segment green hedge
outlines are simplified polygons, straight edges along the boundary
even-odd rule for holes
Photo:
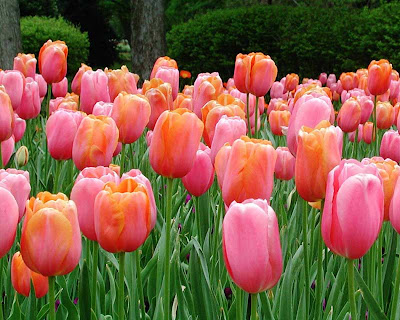
[[[256,6],[244,8],[217,10],[195,18],[185,23],[173,27],[167,35],[168,54],[177,61],[180,68],[189,70],[195,75],[201,72],[219,71],[225,80],[233,75],[234,65],[236,54],[260,51],[271,56],[277,64],[280,77],[294,71],[304,77],[317,77],[320,72],[332,72],[339,73],[367,66],[372,59],[388,58],[395,68],[400,66],[400,25],[396,22],[400,12],[400,4],[392,3],[371,10],[365,9],[333,8],[274,6]]]
[[[62,18],[58,18],[36,17],[25,17],[21,18],[21,30],[23,53],[34,53],[37,59],[38,58],[39,50],[46,41],[50,39],[54,41],[59,40],[65,41],[68,47],[68,74],[71,75],[75,73],[80,66],[81,62],[87,62],[89,51],[89,43],[88,36],[86,32],[83,33],[76,27]]]

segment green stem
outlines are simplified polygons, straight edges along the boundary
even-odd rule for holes
[[[236,287],[236,319],[242,319],[243,312],[242,311],[242,295],[243,293],[241,288],[237,286]]]
[[[122,143],[121,156],[120,169],[120,171],[121,177],[122,175],[125,171],[125,152],[126,144]]]
[[[125,315],[124,312],[124,301],[125,297],[124,290],[124,284],[125,264],[125,252],[120,252],[119,257],[119,274],[118,287],[119,291],[118,302],[118,320],[124,320]]]
[[[392,300],[391,315],[390,319],[398,320],[400,318],[396,316],[397,312],[398,302],[399,297],[400,277],[400,259],[398,259],[397,271],[396,276],[394,290],[393,298]]]
[[[95,241],[93,241],[93,255],[92,276],[92,283],[91,302],[91,306],[94,313],[94,315],[92,312],[92,319],[95,319],[95,315],[97,315],[96,309],[97,293],[97,274],[98,260],[99,244]]]
[[[251,320],[256,320],[257,308],[257,298],[258,294],[257,293],[255,294],[251,294]]]
[[[356,307],[355,297],[354,282],[354,271],[353,260],[349,259],[347,260],[348,278],[348,288],[349,302],[351,311],[351,315],[352,319],[359,319],[357,318]]]
[[[254,113],[255,111],[255,138],[258,139],[258,113],[259,115],[258,109],[259,97],[256,97],[256,102],[255,109]]]
[[[383,267],[382,260],[382,252],[383,240],[383,236],[382,232],[380,232],[377,243],[378,245],[377,260],[378,264],[377,269],[377,273],[378,281],[377,285],[378,289],[378,302],[381,308],[383,309],[383,276],[382,271]]]
[[[197,231],[198,236],[200,244],[202,244],[201,224],[200,217],[199,207],[198,203],[199,201],[197,197],[193,196],[193,201],[195,209],[195,215]]]
[[[48,296],[49,298],[49,320],[54,320],[56,319],[55,300],[55,277],[53,276],[48,278],[49,286]]]
[[[374,101],[373,118],[373,138],[375,134],[375,150],[376,154],[379,154],[378,145],[377,128],[377,113],[376,109],[377,105],[377,96],[374,96]]]
[[[3,302],[3,285],[2,280],[3,276],[3,263],[4,259],[2,258],[0,258],[0,320],[2,320],[4,319],[3,314],[3,308],[2,310]]]
[[[60,160],[55,160],[56,162],[56,170],[54,179],[53,192],[53,193],[57,193],[59,189],[58,188],[60,172],[61,171],[62,161]]]
[[[323,277],[324,276],[323,271],[322,252],[323,254],[323,241],[322,236],[320,231],[321,229],[321,222],[319,223],[318,242],[318,251],[317,264],[317,272],[316,293],[316,306],[317,314],[316,319],[320,319],[321,312],[322,306],[322,292],[324,280]],[[322,218],[324,204],[324,200],[322,200],[321,203],[320,218],[320,222]]]
[[[52,94],[52,86],[50,82],[48,85],[47,91],[47,95],[46,99],[47,97],[46,108],[46,117],[48,120],[50,113],[50,102]]]
[[[303,218],[302,217],[303,227],[303,237],[304,255],[305,277],[305,286],[306,308],[306,318],[308,318],[310,301],[310,287],[309,283],[310,279],[310,274],[308,256],[308,244],[307,233],[308,235],[307,220],[308,216],[307,205],[308,205],[306,201],[301,199],[301,201],[304,207]]]
[[[165,247],[165,270],[164,275],[165,279],[164,288],[164,306],[165,320],[170,320],[170,261],[170,236],[171,238],[170,232],[171,226],[172,204],[172,195],[173,179],[168,177],[167,182],[167,199],[165,221],[166,225],[165,230],[166,234]]]
[[[140,300],[141,318],[142,320],[146,319],[145,306],[143,290],[141,275],[140,256],[141,252],[138,250],[137,249],[135,253],[136,263],[137,281]]]
[[[248,134],[251,139],[252,134],[251,133],[250,115],[249,98],[249,93],[247,93],[246,103],[247,113],[247,120]]]

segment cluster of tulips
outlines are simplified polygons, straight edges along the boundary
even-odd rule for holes
[[[231,316],[240,319],[274,318],[276,307],[271,308],[274,287],[281,282],[274,295],[282,296],[291,285],[280,279],[287,263],[293,269],[295,259],[287,258],[289,244],[281,238],[289,224],[288,214],[293,202],[302,220],[298,254],[303,258],[305,282],[300,285],[301,319],[332,317],[334,297],[327,302],[326,282],[333,280],[335,255],[346,258],[348,285],[342,317],[349,313],[356,320],[365,309],[377,319],[398,319],[400,271],[390,274],[382,266],[384,243],[391,242],[389,264],[395,264],[397,238],[382,231],[386,220],[400,233],[400,134],[391,127],[400,125],[400,82],[398,73],[387,60],[372,61],[368,68],[341,74],[340,78],[322,73],[318,79],[301,79],[294,73],[276,81],[278,68],[270,57],[261,53],[237,54],[233,78],[224,83],[217,72],[199,74],[192,85],[187,85],[180,91],[180,78],[192,78],[187,71],[179,70],[175,60],[163,56],[155,62],[150,78],[138,89],[139,77],[124,66],[117,70],[95,70],[83,64],[69,85],[66,77],[68,48],[64,42],[48,40],[40,50],[38,62],[40,75],[36,73],[37,59],[31,54],[17,54],[13,70],[0,71],[0,153],[4,169],[0,169],[0,225],[0,320],[6,315],[15,316],[21,299],[15,296],[12,310],[3,310],[4,277],[9,278],[15,291],[29,298],[30,315],[36,299],[48,295],[46,307],[38,313],[54,320],[61,300],[68,309],[68,318],[77,312],[73,293],[80,292],[78,302],[81,318],[106,319],[101,295],[106,293],[101,271],[111,274],[109,263],[118,269],[118,280],[110,279],[111,300],[117,304],[112,315],[120,320],[126,317],[171,319],[196,318],[183,304],[196,305],[196,298],[185,295],[185,286],[196,286],[180,277],[200,282],[199,307],[193,306],[199,319],[211,319],[215,316],[204,295],[211,294],[210,279],[229,284],[224,295],[236,284],[234,303],[218,302],[222,311],[216,314],[222,319]],[[156,306],[148,307],[151,281],[142,278],[157,269]],[[29,160],[31,141],[42,138],[43,155]],[[176,245],[180,237],[189,238],[182,255]],[[391,300],[387,302],[384,285],[391,286]],[[221,254],[227,271],[219,271],[219,258]],[[206,270],[208,263],[216,267],[209,276]],[[196,268],[196,260],[204,272],[191,274]],[[364,293],[361,300],[353,278]],[[79,281],[72,275],[78,268],[81,274]],[[288,319],[284,310],[279,310],[280,319]],[[244,294],[251,294],[248,310]],[[36,177],[35,188],[31,187],[31,175]],[[19,170],[33,162],[30,171]],[[134,264],[129,260],[129,252],[134,252]],[[203,207],[204,195],[210,202]],[[14,153],[16,142],[22,146]],[[68,285],[62,277],[69,274]],[[189,234],[182,231],[190,224]],[[126,282],[134,281],[135,290]]]

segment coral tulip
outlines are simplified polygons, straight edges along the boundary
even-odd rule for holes
[[[0,86],[0,141],[4,141],[10,138],[13,132],[15,119],[13,110],[10,98],[6,92],[3,86]]]
[[[81,110],[88,114],[92,113],[93,108],[97,101],[101,101],[106,102],[110,102],[110,96],[108,86],[108,78],[104,71],[100,70],[95,71],[89,70],[84,72],[81,80],[81,84],[80,105]]]
[[[378,102],[376,106],[376,115],[377,121],[376,119],[377,124],[377,128],[382,129],[389,129],[392,125],[394,121],[394,118],[395,114],[394,107],[389,103],[391,102]]]
[[[270,125],[271,131],[274,135],[278,135],[279,136],[283,135],[282,130],[282,126],[287,127],[288,127],[289,122],[290,118],[290,112],[285,110],[286,111],[277,111],[273,110],[270,114],[268,120]]]
[[[13,69],[16,70],[20,71],[25,77],[28,77],[35,78],[37,61],[34,55],[32,54],[28,54],[18,53],[17,57],[14,58]]]
[[[164,83],[168,83],[171,84],[172,90],[172,94],[173,100],[175,100],[178,94],[179,88],[179,73],[178,69],[172,67],[160,66],[155,74],[155,78],[158,78],[164,81]]]
[[[389,158],[397,162],[398,164],[400,161],[400,136],[398,132],[399,131],[389,130],[385,132],[382,138],[380,149],[380,156],[385,159]]]
[[[297,74],[293,73],[286,75],[285,88],[286,91],[291,91],[295,89],[299,82],[299,77]]]
[[[277,179],[284,180],[290,180],[294,177],[295,169],[295,161],[296,163],[295,156],[294,158],[287,147],[278,147],[276,150],[277,154],[277,158],[275,166],[275,176]]]
[[[358,87],[359,80],[359,76],[356,73],[352,72],[348,72],[346,73],[342,73],[339,78],[344,90],[351,90]]]
[[[382,59],[378,61],[373,60],[368,67],[368,89],[371,94],[375,96],[384,94],[389,88],[391,79],[392,67],[388,60]]]
[[[65,76],[61,81],[52,85],[52,92],[54,97],[65,97],[65,96],[68,92],[68,80]]]
[[[110,100],[113,102],[118,95],[123,91],[130,94],[137,94],[137,85],[136,80],[133,73],[129,72],[128,68],[126,66],[122,66],[121,69],[114,70],[110,70],[106,69],[105,71],[108,77],[108,85],[110,97]]]
[[[34,80],[38,83],[39,89],[39,94],[41,99],[45,97],[47,93],[47,82],[46,82],[41,74],[35,74]]]
[[[163,56],[165,57],[159,57],[156,61],[154,65],[151,73],[150,78],[151,79],[155,78],[157,76],[155,76],[159,68],[163,66],[166,67],[171,67],[177,69],[178,69],[178,67],[176,61],[167,56]]]
[[[4,86],[5,90],[9,96],[11,100],[12,108],[15,110],[20,106],[24,91],[26,80],[23,74],[19,71],[11,70],[6,71],[0,71],[0,85]]]
[[[26,129],[26,121],[23,119],[19,117],[17,113],[14,113],[14,124],[13,135],[15,139],[15,143],[19,142],[23,137]]]
[[[193,110],[200,119],[201,117],[201,110],[206,103],[212,100],[216,100],[219,95],[223,93],[223,89],[224,91],[222,80],[217,72],[212,73],[203,73],[199,74],[195,81],[194,85],[193,98]]]
[[[186,95],[182,93],[178,93],[177,98],[174,100],[173,105],[173,110],[180,108],[185,108],[191,110],[189,111],[193,111],[193,103],[192,98],[190,95]]]
[[[39,54],[39,70],[44,79],[48,83],[57,83],[63,80],[66,75],[67,71],[67,62],[68,48],[64,41],[54,41],[48,40],[41,48]]]
[[[343,131],[348,133],[355,131],[360,123],[361,119],[361,106],[356,98],[350,98],[344,102],[339,112],[337,120],[338,125]]]
[[[40,112],[41,108],[40,94],[39,87],[38,83],[31,78],[26,78],[26,82],[21,102],[15,110],[21,118],[26,119],[32,119],[38,116]]]
[[[80,95],[81,91],[81,82],[83,74],[87,71],[92,69],[91,67],[86,65],[82,63],[81,66],[78,71],[75,75],[72,81],[71,85],[71,89],[75,94]]]
[[[0,224],[2,227],[2,234],[0,238],[0,259],[10,250],[13,244],[15,239],[18,221],[18,205],[16,201],[11,192],[4,188],[0,187],[0,199],[2,204],[0,208]]]

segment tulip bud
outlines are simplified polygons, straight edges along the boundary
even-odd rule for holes
[[[23,167],[24,166],[28,163],[29,157],[29,152],[26,146],[21,146],[17,151],[15,157],[17,166],[19,167]]]

